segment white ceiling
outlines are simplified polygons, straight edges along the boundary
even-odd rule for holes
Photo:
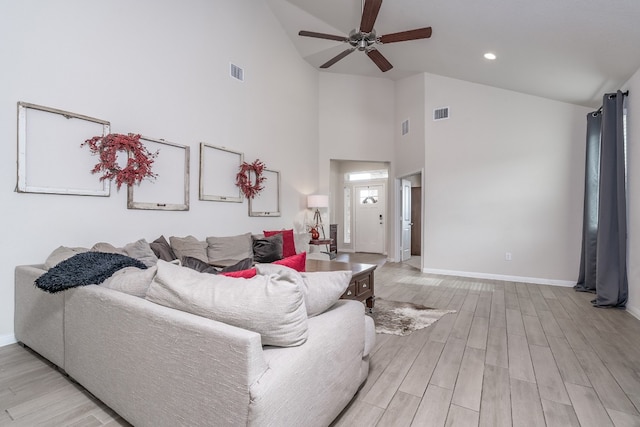
[[[432,38],[377,46],[380,51],[395,67],[383,74],[364,53],[356,51],[327,70],[331,72],[380,77],[398,80],[422,71],[591,107],[599,107],[603,93],[618,90],[640,67],[640,0],[385,0],[382,5],[375,26],[378,35],[431,26],[433,30]],[[316,68],[348,47],[344,43],[298,36],[300,30],[346,35],[360,24],[362,0],[266,0],[302,57]],[[499,59],[493,61],[484,60],[483,53],[493,51]]]

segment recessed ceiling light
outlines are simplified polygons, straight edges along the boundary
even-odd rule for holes
[[[490,52],[488,52],[484,54],[484,58],[490,60],[495,60],[497,58],[495,54]]]

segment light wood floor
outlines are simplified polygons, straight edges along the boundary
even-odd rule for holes
[[[428,328],[405,337],[378,335],[371,363],[369,378],[352,403],[335,422],[335,426],[590,426],[640,426],[640,321],[623,310],[593,308],[589,302],[594,295],[575,292],[572,288],[438,276],[423,274],[409,264],[387,263],[375,272],[376,297],[384,299],[413,302],[436,308],[457,310]]]
[[[589,301],[593,295],[574,292],[569,288],[425,275],[408,264],[384,263],[380,256],[365,254],[340,255],[338,259],[379,264],[375,278],[377,298],[414,302],[432,307],[457,310],[428,328],[404,337],[378,335],[371,362],[369,378],[352,402],[335,422],[334,426],[595,426],[640,426],[640,322],[624,311],[591,308]],[[128,424],[112,411],[56,370],[46,361],[29,350],[16,345],[0,347],[0,426],[115,426]]]

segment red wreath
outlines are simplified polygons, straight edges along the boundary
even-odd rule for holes
[[[243,162],[240,167],[239,171],[236,176],[236,184],[241,190],[245,197],[252,200],[263,188],[262,183],[267,179],[261,175],[265,168],[265,164],[258,159],[251,163]],[[251,174],[254,174],[254,179],[252,183]]]
[[[103,172],[100,181],[115,178],[118,190],[123,183],[129,186],[140,182],[146,178],[155,178],[158,176],[150,170],[159,152],[151,153],[140,141],[141,135],[129,133],[128,135],[120,134],[109,134],[105,136],[96,136],[85,141],[81,146],[88,145],[92,154],[99,155],[100,160],[90,172],[95,173]],[[126,152],[128,157],[126,166],[123,168],[118,165],[117,160],[117,152]]]

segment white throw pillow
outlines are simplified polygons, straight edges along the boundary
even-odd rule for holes
[[[156,303],[205,317],[259,333],[262,339],[262,344],[285,347],[301,345],[306,341],[308,332],[307,316],[302,292],[291,275],[285,272],[266,276],[256,276],[250,279],[241,279],[203,273],[159,260],[157,264],[157,273],[146,294],[146,299]]]
[[[155,266],[146,269],[142,269],[134,267],[127,267],[117,271],[110,277],[100,284],[100,286],[115,290],[139,297],[144,298],[149,287],[157,271],[157,267]]]
[[[71,247],[59,246],[49,255],[44,264],[47,271],[59,263],[79,253],[87,252],[90,249],[79,247]]]
[[[321,314],[335,304],[346,290],[349,285],[352,275],[352,271],[338,271],[304,272],[300,273],[286,266],[273,264],[256,264],[257,275],[284,274],[285,272],[294,277],[303,294],[308,318]]]
[[[124,250],[127,255],[140,261],[148,267],[154,266],[157,262],[158,258],[155,254],[146,240],[143,238],[133,242],[125,245]]]

